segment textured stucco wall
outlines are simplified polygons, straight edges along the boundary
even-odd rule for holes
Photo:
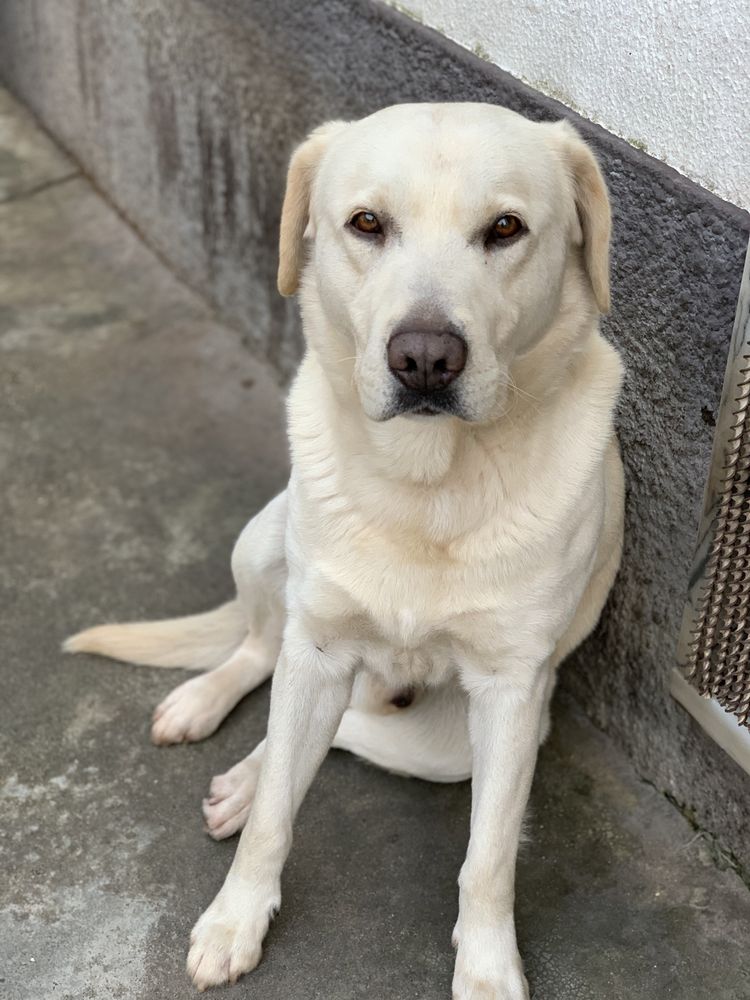
[[[515,0],[411,0],[394,4],[545,93],[555,97],[612,132],[635,143],[732,203],[750,209],[750,129],[748,125],[748,101],[750,97],[750,61],[747,50],[750,33],[750,12],[746,0],[644,0],[630,4],[615,0],[546,0],[532,3]]]
[[[559,118],[568,110],[387,7],[362,0],[278,1],[252,0],[78,0],[73,9],[54,0],[5,0],[0,6],[0,75],[37,113],[148,240],[192,286],[203,291],[243,332],[249,346],[288,373],[300,353],[297,309],[275,293],[276,238],[286,162],[291,148],[308,130],[325,118],[359,116],[399,100],[481,100],[501,103],[535,118]],[[613,310],[604,327],[625,357],[629,373],[619,419],[628,481],[626,548],[622,570],[606,616],[595,635],[564,669],[564,681],[595,721],[628,749],[640,773],[676,799],[750,869],[750,782],[671,699],[666,689],[678,632],[747,238],[749,217],[602,130],[579,119],[578,125],[596,148],[609,184],[614,207]]]

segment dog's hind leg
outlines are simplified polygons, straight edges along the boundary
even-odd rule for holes
[[[469,741],[465,697],[456,684],[422,691],[408,707],[394,709],[386,698],[380,711],[351,706],[345,713],[333,743],[333,747],[349,751],[389,771],[430,781],[447,783],[465,780],[471,776],[471,750]],[[216,839],[224,839],[244,827],[252,804],[265,746],[265,739],[246,757],[224,774],[214,777],[202,808],[208,833]]]
[[[248,634],[238,649],[218,668],[190,679],[177,687],[161,702],[154,712],[151,733],[152,740],[157,746],[201,740],[212,734],[227,715],[243,697],[262,683],[272,674],[278,655],[279,643]]]
[[[244,827],[252,805],[267,740],[263,739],[256,747],[250,755],[242,759],[225,773],[214,777],[211,782],[208,797],[203,800],[202,809],[207,831],[215,840],[225,839]]]
[[[283,494],[269,503],[243,530],[232,553],[232,569],[238,596],[238,604],[242,608],[246,624],[246,634],[238,648],[219,666],[209,673],[189,680],[173,690],[153,713],[152,742],[161,745],[200,740],[211,734],[240,700],[272,674],[280,650],[284,619],[283,593],[286,580],[284,537],[286,521],[286,498]]]

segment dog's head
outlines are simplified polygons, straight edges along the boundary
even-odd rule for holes
[[[332,122],[319,128],[295,151],[291,162],[281,224],[279,288],[283,295],[293,295],[301,281],[309,338],[330,372],[350,360],[364,413],[377,422],[405,413],[420,419],[445,413],[470,421],[488,421],[503,411],[512,363],[539,343],[559,315],[566,282],[576,281],[582,313],[608,310],[609,301],[608,256],[610,213],[605,185],[594,156],[568,123],[535,124],[504,108],[479,104],[396,105],[355,123]]]

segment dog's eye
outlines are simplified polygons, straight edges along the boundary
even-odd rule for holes
[[[382,233],[382,227],[377,217],[374,213],[366,211],[359,211],[349,220],[349,225],[361,232],[370,235],[376,235]]]
[[[488,242],[497,242],[507,240],[517,235],[523,231],[524,225],[516,215],[506,214],[497,219],[489,231],[487,238]]]

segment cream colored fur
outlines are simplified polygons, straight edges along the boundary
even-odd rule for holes
[[[280,877],[297,808],[331,744],[351,750],[391,770],[443,782],[473,777],[472,835],[460,877],[453,1000],[525,1000],[528,996],[513,924],[514,869],[520,828],[559,661],[593,629],[615,576],[621,553],[623,481],[612,417],[622,376],[618,355],[598,334],[598,313],[608,308],[609,205],[599,168],[586,146],[567,124],[533,124],[507,110],[485,105],[403,105],[354,123],[330,123],[314,133],[292,158],[282,219],[279,284],[283,294],[299,292],[308,351],[288,398],[292,472],[288,489],[250,522],[237,543],[232,562],[238,600],[208,615],[153,625],[106,626],[74,636],[65,647],[149,663],[215,669],[183,684],[157,709],[152,736],[161,743],[208,736],[237,701],[275,669],[267,740],[228,773],[214,779],[203,810],[212,834],[221,838],[245,826],[226,883],[194,929],[187,967],[198,988],[227,983],[256,966],[270,919],[280,903]],[[468,361],[456,385],[459,416],[392,415],[398,386],[386,363],[386,343],[397,324],[413,317],[446,319],[463,332]],[[527,231],[508,245],[488,247],[483,234],[506,212],[521,217]],[[383,239],[364,238],[347,224],[356,211],[370,211],[386,222]],[[407,689],[416,693],[410,707],[394,708],[392,696]]]

